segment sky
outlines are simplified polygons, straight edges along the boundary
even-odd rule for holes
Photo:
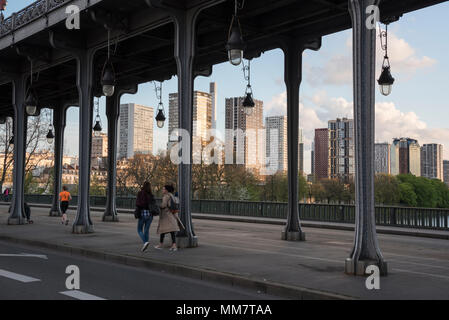
[[[441,4],[407,14],[398,21],[389,26],[389,52],[392,74],[395,79],[392,94],[386,97],[382,96],[376,85],[376,142],[391,142],[393,138],[405,136],[417,139],[421,145],[428,143],[443,143],[444,159],[449,159],[449,101],[447,97],[449,90],[449,62],[447,58],[449,47],[447,32],[449,28],[449,1]],[[344,117],[352,118],[353,112],[352,67],[352,30],[346,31],[323,37],[321,50],[317,51],[305,51],[303,58],[303,79],[300,92],[300,125],[303,129],[305,142],[305,172],[310,173],[310,152],[315,128],[326,128],[328,120]],[[255,99],[264,100],[264,116],[286,115],[286,91],[283,79],[283,52],[277,49],[265,53],[259,58],[251,60],[251,80]],[[209,77],[197,77],[195,83],[195,90],[208,91],[210,82],[217,82],[218,92],[218,105],[217,128],[224,131],[225,110],[224,106],[226,97],[243,96],[246,87],[241,66],[235,67],[228,63],[223,63],[213,67],[213,74]],[[69,108],[65,138],[65,152],[71,155],[78,155],[78,108]],[[140,85],[137,95],[123,95],[121,103],[136,103],[156,108],[158,103],[152,83]],[[165,149],[168,137],[167,126],[161,130],[154,125],[154,153],[161,149]],[[177,78],[163,82],[163,102],[168,116],[168,93],[177,92]],[[25,0],[9,0],[5,17],[31,3]],[[376,80],[380,73],[383,54],[377,41],[377,49]],[[107,125],[105,113],[104,97],[100,101],[100,113],[104,129]]]

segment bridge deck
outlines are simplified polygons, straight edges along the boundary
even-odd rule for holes
[[[365,278],[348,276],[343,273],[344,261],[349,255],[353,239],[353,232],[311,228],[305,228],[307,239],[306,243],[280,241],[281,226],[205,220],[194,220],[196,233],[200,244],[198,248],[181,250],[174,254],[169,254],[167,250],[161,252],[151,249],[143,255],[140,251],[140,243],[135,230],[136,221],[132,215],[120,215],[121,223],[101,223],[101,213],[92,212],[96,233],[82,236],[70,234],[70,227],[61,226],[58,218],[47,217],[48,209],[33,208],[32,213],[35,224],[22,226],[8,226],[0,223],[0,239],[7,237],[18,239],[36,241],[114,254],[126,255],[142,259],[217,271],[249,278],[255,280],[268,281],[367,299],[449,299],[449,240],[444,240],[379,234],[380,246],[389,264],[390,276],[381,279],[381,291],[368,291],[365,287]],[[157,240],[156,232],[157,217],[151,226],[150,237],[153,245]],[[6,207],[0,207],[0,222],[7,219]],[[70,214],[72,221],[74,215],[73,210]]]

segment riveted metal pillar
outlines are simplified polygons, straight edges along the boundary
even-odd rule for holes
[[[27,78],[25,75],[21,75],[14,78],[12,83],[13,91],[12,97],[14,110],[14,157],[13,180],[13,198],[11,203],[10,214],[7,223],[10,225],[18,225],[25,224],[24,197],[25,154],[27,131],[27,117],[24,106],[26,91],[26,82]]]
[[[90,216],[90,200],[89,196],[90,182],[91,153],[92,131],[93,109],[93,94],[92,90],[93,74],[93,62],[94,52],[90,49],[77,54],[77,84],[79,95],[79,107],[80,111],[79,122],[79,174],[78,197],[78,204],[77,213],[72,230],[73,233],[91,233],[94,231],[92,222]]]
[[[179,247],[194,247],[198,246],[198,240],[193,230],[191,206],[191,176],[192,148],[193,100],[194,78],[193,69],[195,41],[195,25],[198,12],[189,10],[175,15],[175,57],[177,65],[178,85],[178,102],[179,128],[187,131],[190,136],[189,142],[190,150],[189,163],[180,163],[178,171],[178,188],[180,204],[180,218],[186,229],[178,232],[177,243]]]
[[[60,207],[59,194],[62,188],[62,173],[63,151],[63,143],[64,131],[66,124],[66,114],[67,106],[63,105],[55,106],[53,116],[53,124],[55,133],[54,148],[54,185],[53,183],[54,191],[52,203],[52,207],[50,211],[50,216],[61,216],[62,214]]]
[[[355,160],[356,218],[354,246],[350,258],[346,259],[345,266],[345,273],[356,275],[364,275],[367,266],[374,265],[379,267],[381,275],[387,275],[387,264],[384,260],[379,247],[376,231],[375,218],[374,175],[375,109],[375,70],[376,36],[375,23],[373,28],[368,28],[367,22],[372,14],[371,10],[367,10],[369,6],[378,5],[379,0],[349,0],[349,10],[351,15],[353,27],[353,53],[354,87],[354,113],[355,135]]]
[[[299,91],[302,78],[302,55],[304,50],[308,48],[318,50],[321,46],[321,39],[306,42],[301,39],[291,38],[289,39],[283,39],[281,47],[284,52],[284,80],[286,85],[287,95],[287,123],[288,157],[288,186],[289,190],[287,222],[285,229],[282,232],[281,239],[291,241],[305,241],[305,234],[301,228],[299,217],[298,194],[298,151],[299,117]]]
[[[117,170],[116,166],[117,160],[117,135],[118,121],[120,113],[120,100],[122,95],[126,93],[134,94],[138,91],[137,90],[137,86],[127,89],[123,89],[121,88],[117,89],[113,96],[106,98],[106,113],[108,121],[108,176],[107,197],[106,208],[103,217],[103,221],[118,222],[119,220],[116,207],[116,178]]]

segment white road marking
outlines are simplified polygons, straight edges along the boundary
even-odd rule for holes
[[[60,292],[60,294],[64,295],[80,300],[106,300],[106,299],[89,294],[78,290],[70,290],[68,291]]]
[[[25,283],[27,283],[40,281],[42,280],[15,273],[5,270],[0,269],[0,276],[15,280]]]
[[[25,257],[38,258],[46,260],[48,260],[47,256],[46,255],[30,254],[23,253],[19,254],[0,254],[0,257]]]

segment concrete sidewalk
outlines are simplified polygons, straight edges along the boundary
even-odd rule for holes
[[[62,226],[59,218],[48,217],[48,209],[32,208],[34,225],[6,226],[7,207],[0,208],[0,239],[42,246],[121,263],[140,266],[191,277],[255,289],[274,295],[300,299],[333,298],[390,299],[449,299],[449,240],[380,234],[379,240],[382,251],[389,264],[390,276],[381,278],[381,290],[368,291],[365,286],[365,278],[344,275],[344,261],[352,250],[353,232],[349,231],[315,228],[305,228],[307,242],[288,242],[280,240],[281,225],[194,219],[195,231],[199,239],[199,247],[171,253],[167,249],[160,251],[151,248],[145,253],[140,252],[141,244],[136,232],[136,221],[132,215],[120,215],[120,223],[102,223],[100,212],[92,211],[95,233],[87,235],[72,235],[70,227]],[[156,227],[158,222],[156,217],[150,231],[152,245],[157,243]],[[70,214],[71,221],[74,217],[73,210]]]

